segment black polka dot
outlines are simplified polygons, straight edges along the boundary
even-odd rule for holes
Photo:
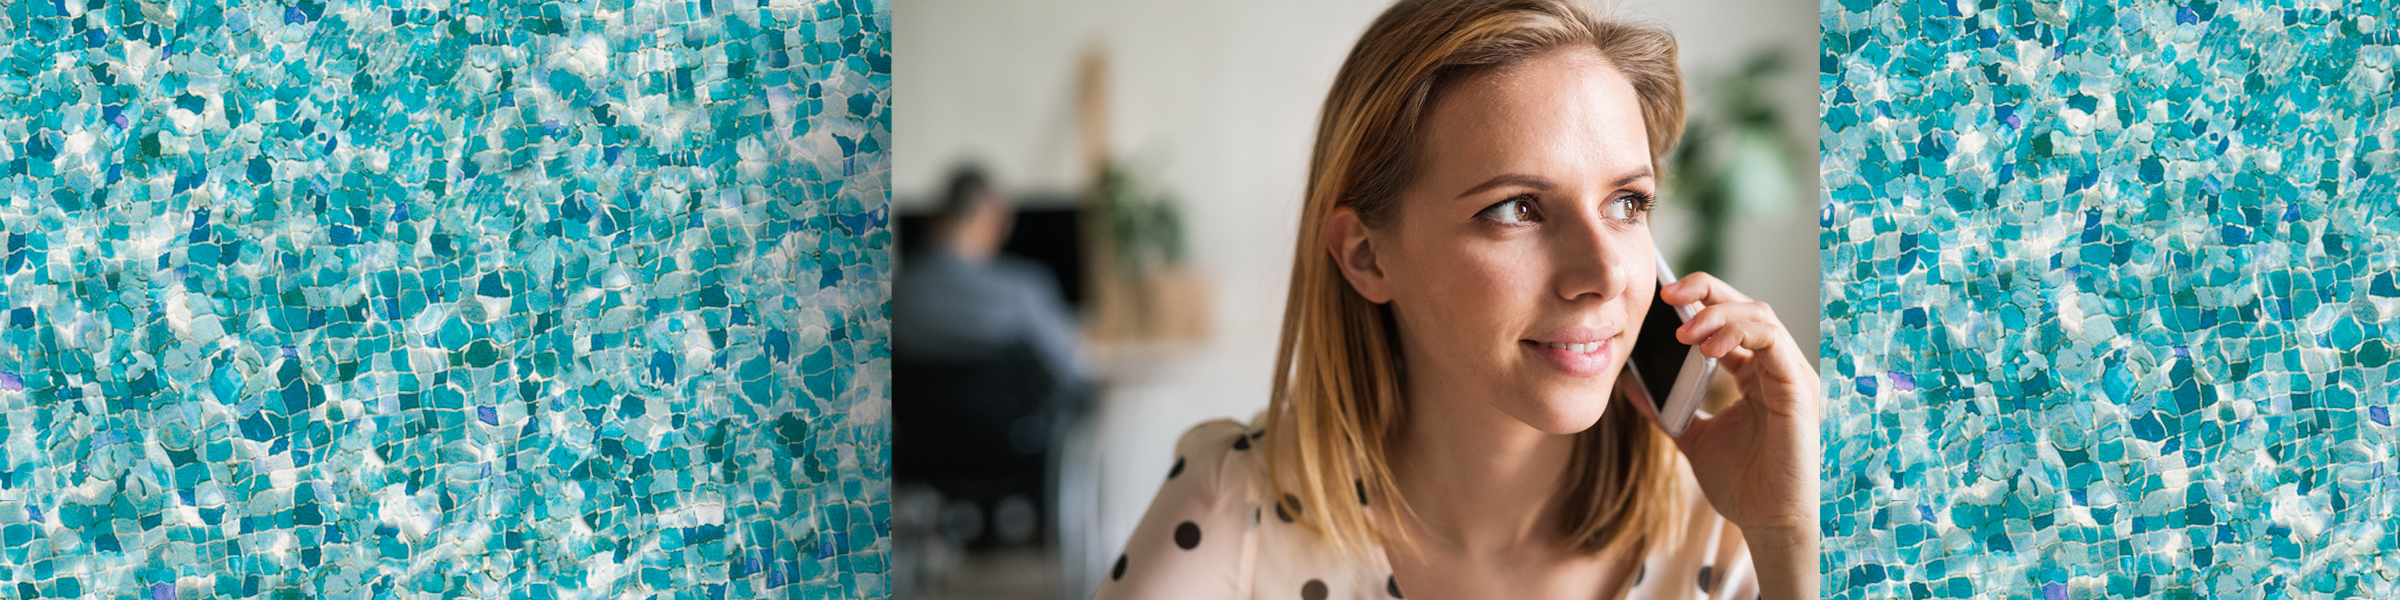
[[[1397,585],[1396,577],[1391,576],[1387,576],[1387,593],[1394,598],[1405,598]]]
[[[1321,580],[1311,579],[1302,586],[1301,593],[1301,597],[1305,600],[1325,600],[1329,595],[1328,587]]]
[[[1195,523],[1187,521],[1179,525],[1174,532],[1174,540],[1179,547],[1185,550],[1194,549],[1201,542],[1201,531]]]
[[[1243,450],[1248,450],[1251,446],[1251,438],[1244,436],[1246,437],[1237,437],[1233,445],[1233,449],[1238,451]]]
[[[1637,572],[1632,584],[1639,586],[1646,576],[1646,563],[1637,567]]]
[[[1121,554],[1119,559],[1115,563],[1112,569],[1111,576],[1111,580],[1121,580],[1127,568],[1127,555]]]
[[[1699,570],[1698,577],[1698,589],[1704,593],[1710,592],[1713,569],[1713,565],[1705,565]]]
[[[1283,501],[1277,504],[1277,510],[1279,519],[1286,523],[1291,523],[1295,522],[1295,515],[1299,513],[1301,508],[1299,500],[1293,494],[1285,494]],[[1287,504],[1290,510],[1287,513]]]
[[[1182,457],[1178,457],[1171,469],[1167,479],[1173,479],[1180,475],[1183,471],[1186,465],[1186,460]]]

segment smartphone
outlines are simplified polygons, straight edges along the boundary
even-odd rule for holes
[[[1703,355],[1697,348],[1676,339],[1675,331],[1698,312],[1697,303],[1680,306],[1669,305],[1656,291],[1664,288],[1662,283],[1676,279],[1661,255],[1658,259],[1653,299],[1631,352],[1624,373],[1630,381],[1622,387],[1631,400],[1649,408],[1659,426],[1671,436],[1680,436],[1688,427],[1699,408],[1702,397],[1717,367],[1717,360]]]

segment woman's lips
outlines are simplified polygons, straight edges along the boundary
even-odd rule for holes
[[[1614,339],[1604,339],[1596,342],[1571,343],[1559,342],[1538,342],[1530,340],[1521,340],[1520,345],[1545,360],[1550,365],[1573,377],[1592,377],[1604,374],[1611,365],[1614,352]]]

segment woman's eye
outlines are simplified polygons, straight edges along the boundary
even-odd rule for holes
[[[1529,199],[1521,196],[1503,201],[1486,208],[1477,216],[1503,223],[1520,223],[1536,221],[1538,218]]]
[[[1641,215],[1650,211],[1654,202],[1654,196],[1647,194],[1630,194],[1610,200],[1604,208],[1606,218],[1625,220],[1635,220]]]

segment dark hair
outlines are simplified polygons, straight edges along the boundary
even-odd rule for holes
[[[954,223],[972,209],[976,200],[994,189],[982,167],[973,163],[962,163],[952,169],[944,197],[934,220],[941,223]]]

